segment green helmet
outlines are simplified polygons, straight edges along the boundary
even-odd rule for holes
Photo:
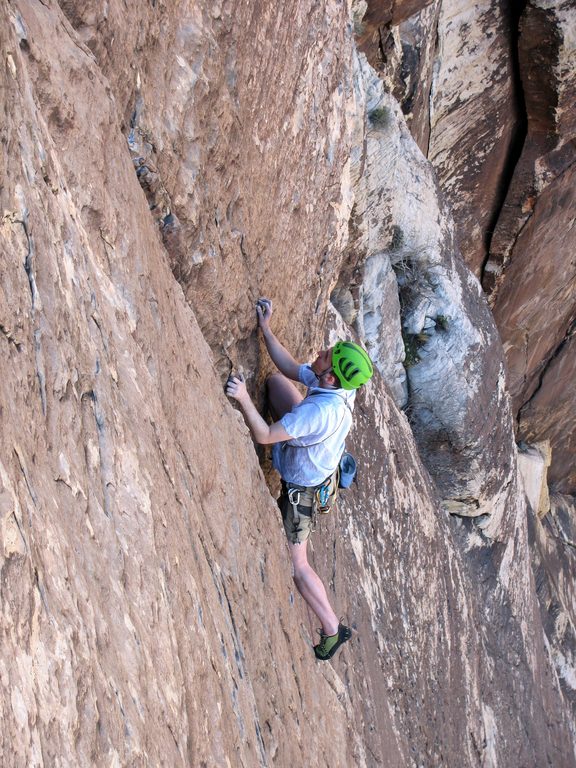
[[[373,367],[370,359],[366,351],[361,347],[354,343],[346,341],[340,341],[335,344],[332,353],[332,366],[334,373],[338,376],[343,389],[350,390],[356,389],[367,382],[373,376]]]

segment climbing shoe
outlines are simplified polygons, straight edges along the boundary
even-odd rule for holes
[[[321,638],[320,643],[314,646],[314,652],[317,659],[323,660],[327,660],[333,657],[333,656],[341,645],[350,639],[352,633],[350,628],[340,623],[338,627],[338,632],[334,635],[328,636],[320,632]]]

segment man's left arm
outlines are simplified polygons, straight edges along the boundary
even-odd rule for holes
[[[243,412],[247,424],[256,442],[260,444],[272,444],[288,440],[290,440],[292,436],[287,433],[280,421],[270,425],[264,420],[256,408],[247,391],[243,378],[232,376],[228,379],[226,386],[226,394],[231,397],[237,400]]]

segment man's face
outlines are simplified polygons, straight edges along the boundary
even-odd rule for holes
[[[332,367],[332,348],[328,348],[328,349],[320,351],[315,361],[311,365],[312,369],[316,375],[320,375]]]

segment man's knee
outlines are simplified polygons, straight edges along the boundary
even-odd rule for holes
[[[277,372],[268,377],[266,381],[268,406],[273,419],[277,420],[281,418],[302,400],[302,396],[292,382],[285,376],[281,373]]]
[[[302,579],[305,575],[310,569],[310,566],[307,560],[306,556],[294,556],[295,552],[292,557],[292,564],[293,576],[295,583]],[[293,545],[298,548],[298,552],[300,552],[300,547],[304,546],[304,541],[299,545]]]
[[[286,377],[280,372],[276,372],[269,375],[266,380],[266,388],[268,393],[273,392],[282,386],[281,382],[286,381]]]

